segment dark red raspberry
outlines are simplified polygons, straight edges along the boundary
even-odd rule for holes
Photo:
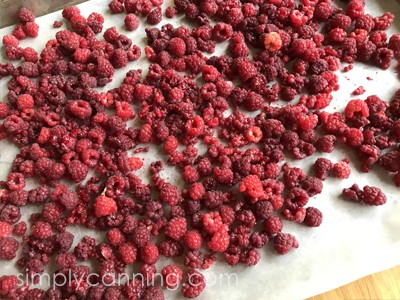
[[[175,186],[168,184],[166,184],[161,188],[160,193],[160,197],[161,201],[162,201],[170,205],[170,206],[174,206],[178,204],[180,198],[180,194],[178,188]]]
[[[297,240],[293,235],[284,233],[279,233],[275,236],[274,241],[274,243],[275,249],[278,254],[285,254],[289,252],[292,248],[298,248],[299,244]]]
[[[11,237],[3,237],[5,238],[0,238],[0,259],[9,260],[10,260],[16,257],[16,254],[19,247],[19,245],[18,241]]]
[[[305,214],[304,224],[311,227],[319,227],[322,222],[322,220],[323,216],[321,211],[313,207],[308,207],[306,210],[306,216]]]
[[[40,221],[33,225],[31,232],[32,231],[31,235],[39,239],[44,239],[49,237],[52,233],[51,225],[48,223]]]
[[[67,168],[72,180],[76,182],[78,182],[83,181],[86,177],[88,173],[89,169],[88,168],[85,164],[78,160],[74,160],[69,163]]]
[[[186,281],[184,286],[183,284],[181,290],[184,297],[189,298],[194,298],[200,295],[204,289],[205,289],[206,285],[205,279],[203,275],[197,271],[193,269],[192,269],[185,275]]]
[[[182,217],[175,217],[169,221],[165,229],[165,235],[177,241],[181,240],[184,236],[187,230],[187,228],[186,219]]]
[[[153,243],[149,243],[140,249],[140,257],[143,262],[147,264],[152,264],[156,263],[159,257],[159,251],[156,245],[152,244]]]
[[[127,14],[124,21],[125,25],[125,27],[128,31],[132,31],[136,30],[139,26],[139,18],[134,14]]]
[[[328,177],[329,173],[333,167],[334,164],[328,159],[324,158],[319,158],[315,161],[314,166],[314,168],[316,175],[319,179],[324,180]]]
[[[376,206],[382,205],[386,203],[387,199],[386,195],[383,192],[380,188],[368,186],[364,186],[363,191],[361,195],[361,200],[366,204]]]

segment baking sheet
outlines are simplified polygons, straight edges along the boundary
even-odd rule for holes
[[[360,173],[354,168],[355,154],[344,147],[339,147],[334,153],[325,156],[337,162],[347,156],[351,158],[353,170],[348,180],[327,179],[324,183],[323,193],[311,199],[309,205],[319,208],[324,214],[324,220],[320,228],[307,228],[301,225],[285,222],[283,231],[294,234],[299,239],[300,247],[284,256],[275,254],[271,243],[261,249],[262,261],[254,267],[231,267],[223,263],[217,263],[208,270],[202,271],[210,283],[198,299],[302,299],[335,288],[369,274],[400,264],[400,209],[399,192],[392,182],[392,178],[387,173],[377,169],[367,174]],[[341,89],[334,94],[334,100],[327,110],[342,109],[352,97],[351,92],[362,84],[367,92],[359,97],[364,99],[368,96],[374,94],[388,100],[399,87],[398,75],[395,71],[395,64],[386,72],[373,67],[356,64],[352,71],[339,74]],[[343,188],[349,186],[355,182],[361,186],[370,185],[381,187],[388,197],[388,203],[381,207],[370,207],[343,201],[339,196]],[[146,25],[142,20],[139,29],[134,32],[125,32],[123,25],[124,14],[112,15],[108,12],[108,0],[86,2],[78,6],[87,17],[94,10],[106,16],[105,28],[116,26],[119,31],[126,34],[143,49],[146,44],[144,29]],[[21,42],[22,47],[32,46],[39,51],[48,39],[53,38],[57,30],[52,28],[53,21],[62,19],[58,12],[36,19],[40,26],[40,33],[37,39],[28,39]],[[373,15],[380,15],[389,10],[398,18],[390,32],[398,31],[400,27],[400,5],[393,1],[368,0],[365,9]],[[10,168],[10,163],[18,152],[16,147],[3,140],[0,144],[0,178],[5,179]],[[147,70],[148,62],[142,56],[141,60],[129,64],[127,68],[117,71],[113,82],[106,87],[107,90],[120,84],[128,68]],[[148,182],[146,170],[150,162],[160,155],[158,149],[153,149],[149,152],[140,155],[145,159],[145,169],[139,173]],[[68,227],[75,235],[74,246],[85,233],[102,238],[97,232],[75,227]],[[9,261],[0,262],[0,275],[18,274],[18,270]],[[172,167],[166,166],[162,176],[174,184],[178,180]],[[318,156],[314,156],[292,163],[307,170]],[[2,102],[6,99],[6,86],[8,79],[4,78],[0,83]],[[24,219],[39,208],[28,206],[23,209]],[[178,299],[179,292],[166,292],[166,299]],[[180,19],[169,20],[165,18],[162,24],[170,22],[177,27],[182,23]],[[223,43],[217,50],[217,54],[223,53],[227,45]],[[11,32],[11,27],[0,30],[0,36]],[[168,261],[161,259],[156,266],[162,266]],[[30,188],[35,186],[35,182],[30,182]],[[170,3],[164,3],[164,8]],[[369,82],[368,77],[374,79]]]

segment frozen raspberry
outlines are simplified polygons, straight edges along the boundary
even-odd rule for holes
[[[16,255],[19,245],[18,241],[11,237],[2,237],[4,238],[0,238],[0,259],[9,260],[10,260],[16,257]]]
[[[13,276],[7,276],[5,275],[0,277],[0,295],[3,296],[11,295],[15,289],[16,289],[18,284],[18,280],[17,276],[11,275]]]
[[[2,238],[6,237],[12,232],[12,228],[11,225],[6,222],[0,221],[0,238]]]
[[[161,273],[163,277],[163,281],[164,285],[167,289],[174,289],[181,283],[183,276],[183,272],[181,268],[175,265],[166,265],[161,271]]]
[[[126,16],[124,22],[125,23],[125,27],[128,31],[132,31],[136,30],[139,26],[139,18],[134,14],[129,14],[127,15]]]
[[[217,252],[223,252],[228,248],[230,239],[228,232],[228,226],[224,224],[224,225],[220,226],[217,230],[213,235],[211,239],[207,244],[208,248],[212,251]]]
[[[17,236],[21,236],[25,235],[27,228],[27,224],[23,221],[20,222],[14,225],[14,227],[12,231],[13,234]]]
[[[33,37],[37,37],[38,35],[39,29],[39,25],[33,22],[28,22],[24,25],[23,29],[27,36]]]
[[[78,160],[74,160],[69,163],[67,168],[72,180],[75,182],[80,182],[84,180],[87,177],[88,171],[89,170],[87,165]]]
[[[23,50],[23,56],[26,62],[37,63],[38,61],[38,53],[33,48],[29,47],[28,47]]]
[[[174,206],[177,205],[180,199],[180,193],[177,187],[169,184],[166,184],[161,188],[160,193],[160,200],[170,205],[170,206]]]
[[[75,51],[80,48],[80,36],[77,34],[68,30],[63,30],[56,33],[56,38],[62,47],[63,46],[66,50],[71,51]]]
[[[319,227],[322,222],[323,215],[322,214],[319,210],[313,207],[308,207],[306,210],[306,216],[305,214],[304,224],[305,224],[310,227]]]
[[[282,45],[282,40],[278,32],[271,32],[266,34],[265,33],[264,41],[264,45],[265,49],[271,52],[275,52],[281,49]]]
[[[384,194],[382,190],[376,187],[366,186],[364,186],[363,191],[361,195],[361,200],[366,204],[374,206],[378,206],[382,205],[386,203],[387,199],[386,195]]]
[[[393,22],[394,18],[394,16],[392,13],[388,12],[379,17],[375,18],[374,17],[375,29],[378,30],[386,30],[390,27]]]
[[[295,40],[294,40],[291,47],[291,51],[295,57],[299,58],[307,62],[316,62],[319,58],[319,54],[315,44],[312,40],[301,39],[297,39]]]
[[[148,15],[146,21],[150,24],[154,25],[160,23],[162,19],[162,11],[160,7],[155,7],[157,8],[152,9]]]
[[[63,23],[64,25],[63,21],[54,21],[53,26],[53,28],[58,28],[62,27]]]
[[[19,96],[17,102],[18,108],[22,110],[29,109],[33,108],[35,103],[34,104],[34,100],[32,96],[28,94],[23,94]]]
[[[115,71],[111,63],[106,59],[102,57],[98,57],[97,60],[97,64],[96,75],[100,77],[101,78],[107,78],[112,79],[113,76]]]
[[[334,177],[342,179],[346,179],[349,178],[351,171],[348,162],[344,161],[342,161],[335,164],[334,165],[332,169],[332,173]]]
[[[178,37],[175,37],[171,39],[168,44],[168,50],[170,54],[177,57],[181,57],[185,55],[186,51],[186,45],[184,40]]]
[[[204,214],[202,220],[204,229],[205,229],[207,233],[214,234],[223,224],[222,219],[218,212],[211,212]]]
[[[235,67],[237,70],[239,78],[244,82],[252,78],[257,75],[257,70],[253,64],[248,60],[245,58],[237,58],[234,63]]]
[[[114,228],[107,232],[107,238],[110,244],[111,245],[115,247],[122,245],[125,241],[126,240],[124,235],[118,228]]]
[[[149,286],[145,291],[141,299],[146,300],[164,300],[165,298],[163,290],[160,287],[156,286]]]
[[[16,37],[18,40],[22,40],[27,38],[26,32],[25,34],[23,27],[24,28],[23,24],[17,24],[13,31],[12,30],[12,35]]]
[[[10,173],[7,178],[7,186],[10,190],[14,191],[18,191],[23,189],[25,186],[25,179],[22,173]]]
[[[285,203],[287,207],[291,210],[295,210],[306,205],[308,202],[309,197],[306,191],[300,188],[297,188],[297,187],[290,190],[286,198],[285,199]]]
[[[191,250],[198,250],[202,245],[203,239],[199,231],[195,230],[191,230],[186,232],[183,241],[184,239],[184,244]]]
[[[364,101],[360,100],[351,100],[347,105],[344,112],[346,117],[351,119],[352,118],[357,117],[355,116],[360,115],[364,117],[368,117],[369,115],[369,110],[367,105]]]
[[[256,198],[263,198],[265,195],[260,178],[256,175],[249,175],[240,183],[239,187],[239,191],[241,192],[245,192],[245,190],[249,196]]]
[[[177,241],[181,240],[184,236],[187,230],[187,228],[186,219],[182,217],[176,217],[172,219],[171,219],[166,226],[165,231],[166,236],[167,236]]]
[[[36,237],[34,238],[43,239],[48,238],[52,233],[51,225],[48,223],[40,221],[33,225],[31,232],[32,230],[32,236]]]
[[[104,17],[101,15],[95,12],[94,12],[90,14],[87,19],[87,25],[92,29],[95,34],[100,33],[103,29]]]
[[[325,158],[318,158],[314,164],[314,168],[316,175],[319,179],[324,180],[328,177],[329,173],[333,167],[334,164],[329,160]]]
[[[21,7],[18,13],[18,17],[21,22],[24,23],[30,22],[34,22],[35,18],[35,17],[32,12],[28,9],[24,7]]]
[[[159,255],[159,251],[156,245],[152,244],[153,243],[149,243],[140,249],[140,257],[143,262],[147,264],[154,264],[157,262]]]
[[[13,35],[4,35],[2,41],[4,46],[8,46],[17,47],[19,46],[19,40]]]
[[[301,184],[301,188],[305,190],[311,198],[313,196],[321,193],[323,187],[323,183],[321,179],[314,177],[307,177]]]
[[[94,203],[94,210],[96,217],[100,217],[110,215],[116,213],[118,208],[116,202],[111,198],[104,196],[101,196],[97,197]]]
[[[1,102],[0,103],[0,119],[3,119],[7,117],[9,113],[10,109],[7,103]]]
[[[203,275],[197,271],[193,269],[191,269],[186,275],[186,283],[182,286],[181,290],[184,297],[189,298],[194,298],[200,295],[204,289],[205,289],[206,285],[205,279]]]
[[[136,260],[137,254],[137,250],[135,246],[129,243],[123,243],[118,249],[118,253],[120,258],[123,263],[128,265],[134,263]]]
[[[274,240],[275,250],[276,250],[278,254],[285,254],[289,252],[292,248],[298,248],[299,245],[298,242],[294,236],[290,234],[283,233],[279,233],[275,236]]]
[[[145,246],[150,240],[150,233],[145,226],[137,226],[133,231],[132,240],[135,244],[136,246],[140,248]]]
[[[62,12],[62,16],[66,19],[70,20],[74,15],[79,15],[80,13],[80,9],[76,6],[66,6]]]

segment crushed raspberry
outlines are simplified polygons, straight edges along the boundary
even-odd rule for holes
[[[104,196],[100,196],[95,199],[94,206],[95,216],[100,217],[105,216],[113,214],[118,211],[117,210],[117,206],[116,202],[112,198]]]

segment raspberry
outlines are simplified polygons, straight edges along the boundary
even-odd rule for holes
[[[16,37],[19,41],[20,40],[26,39],[27,36],[25,32],[24,33],[24,28],[23,24],[17,24],[15,28],[12,33],[12,35]]]
[[[282,255],[287,253],[293,248],[298,248],[299,245],[298,242],[294,236],[290,234],[283,233],[279,233],[275,236],[274,240],[274,244],[275,248],[278,254],[282,254]]]
[[[1,276],[0,279],[0,295],[3,296],[11,295],[15,289],[16,289],[18,284],[18,280],[17,276],[11,275],[13,276]]]
[[[31,232],[32,230],[32,236],[39,239],[44,239],[49,237],[52,233],[51,225],[48,223],[40,221],[33,225]]]
[[[186,232],[183,241],[184,239],[184,244],[191,250],[198,250],[202,245],[203,239],[199,231],[195,230],[191,230]]]
[[[313,207],[308,207],[306,210],[306,216],[305,214],[304,224],[305,224],[310,227],[319,227],[322,222],[323,215],[322,214],[319,210]]]
[[[33,108],[34,106],[34,100],[32,96],[28,94],[23,94],[19,96],[17,102],[18,108],[22,110],[29,109]]]
[[[204,214],[202,218],[203,226],[205,231],[211,234],[214,234],[223,224],[222,219],[218,212],[211,212]]]
[[[3,103],[5,102],[0,102],[0,118],[3,119],[7,117],[9,113],[10,109],[8,105],[9,104]]]
[[[342,179],[346,179],[349,178],[351,171],[348,162],[344,161],[342,161],[335,164],[334,165],[332,169],[332,173],[334,177]]]
[[[139,226],[133,230],[133,233],[132,240],[135,244],[137,247],[141,248],[145,246],[150,240],[150,233],[145,226]]]
[[[160,200],[170,205],[170,206],[174,206],[177,205],[180,199],[180,195],[179,191],[177,187],[169,184],[166,184],[161,188],[160,193]]]
[[[265,49],[271,52],[275,52],[281,49],[282,45],[282,40],[278,32],[271,32],[264,35],[264,45]]]
[[[79,15],[80,13],[80,9],[76,6],[66,6],[62,12],[62,16],[66,19],[69,20],[75,15]]]
[[[136,260],[137,255],[137,251],[136,247],[131,244],[127,243],[123,243],[118,249],[118,253],[121,260],[126,265],[134,263]]]
[[[161,273],[163,277],[163,282],[164,286],[168,289],[174,289],[179,285],[182,280],[183,276],[183,272],[181,268],[175,265],[166,265],[161,271]]]
[[[314,42],[310,40],[300,39],[295,39],[292,44],[291,49],[292,54],[296,57],[301,59],[307,62],[315,62],[319,59],[319,55],[318,51]]]
[[[245,58],[239,58],[235,59],[234,65],[237,70],[239,78],[244,82],[252,78],[257,75],[257,70],[253,64],[248,60]]]
[[[18,13],[18,17],[21,22],[24,23],[30,22],[34,22],[35,18],[35,17],[32,12],[28,9],[24,7],[21,7]]]
[[[302,182],[301,187],[301,188],[305,190],[308,194],[311,197],[321,193],[323,187],[323,183],[319,178],[313,177],[308,177]]]
[[[6,237],[12,232],[12,228],[11,225],[6,222],[0,221],[0,238],[2,238]]]
[[[132,31],[136,30],[139,26],[139,18],[134,14],[127,14],[124,21],[126,30],[131,31]]]
[[[2,237],[4,238],[0,238],[0,259],[9,260],[10,260],[16,257],[16,255],[19,245],[18,241],[11,237]]]
[[[306,191],[300,188],[294,187],[296,188],[291,189],[285,199],[285,203],[287,207],[291,210],[296,210],[301,207],[305,206],[308,202],[309,197]]]
[[[319,179],[324,180],[327,178],[329,173],[333,167],[334,164],[329,160],[325,158],[318,158],[314,164],[314,168],[316,175]]]
[[[39,25],[33,22],[27,22],[23,27],[23,29],[27,36],[33,37],[37,37],[38,35],[39,29]]]
[[[193,269],[191,269],[186,275],[186,283],[182,286],[181,290],[184,297],[189,298],[194,298],[200,295],[204,289],[205,289],[206,285],[205,279],[203,275],[197,271]]]
[[[182,217],[176,217],[172,219],[171,219],[166,226],[165,231],[166,236],[167,236],[177,241],[181,240],[184,236],[187,230],[187,228],[186,219]]]
[[[100,33],[103,29],[104,17],[101,15],[95,12],[94,12],[90,14],[87,19],[87,25],[92,29],[95,34]]]
[[[24,190],[20,190],[18,191],[14,191],[9,194],[9,202],[17,206],[25,206],[28,201],[28,192]]]
[[[188,135],[193,136],[198,136],[202,134],[204,130],[204,120],[199,116],[194,116],[194,118],[190,120],[187,121],[185,125],[185,129]]]
[[[25,186],[25,179],[22,173],[10,173],[7,178],[7,186],[10,190],[14,191],[18,191],[23,189]]]
[[[172,55],[177,57],[181,57],[185,55],[186,51],[186,45],[184,40],[178,37],[175,37],[171,39],[168,44],[168,52]]]
[[[116,213],[118,209],[115,200],[111,198],[104,196],[99,196],[95,199],[94,206],[94,210],[96,217],[108,216],[109,215]]]
[[[26,62],[38,63],[38,54],[33,48],[29,47],[28,47],[23,50],[23,56]]]
[[[217,252],[225,252],[229,245],[230,238],[228,232],[228,226],[224,224],[224,225],[220,226],[217,230],[213,235],[211,239],[207,244],[208,248],[212,251]]]
[[[58,28],[62,27],[63,23],[64,25],[63,21],[54,21],[53,26],[53,28]]]
[[[256,198],[263,198],[265,195],[260,178],[256,175],[249,175],[240,183],[239,187],[239,191],[242,192],[247,192],[249,196]]]
[[[88,172],[88,168],[85,164],[78,160],[74,160],[69,163],[67,168],[72,180],[75,182],[80,182],[84,180],[87,176]]]
[[[347,118],[353,118],[359,115],[363,116],[364,117],[368,117],[369,115],[369,110],[367,105],[364,101],[360,100],[351,100],[347,105],[344,113]]]
[[[27,224],[23,221],[20,222],[14,225],[14,227],[12,231],[13,234],[17,236],[21,236],[25,235],[27,228]]]
[[[148,15],[146,21],[150,24],[154,25],[160,23],[162,19],[162,11],[160,7],[155,7],[157,8],[152,9]]]
[[[13,35],[4,35],[2,41],[4,46],[8,46],[17,47],[19,46],[19,40]]]
[[[149,243],[140,249],[140,257],[143,262],[147,264],[154,264],[157,262],[159,255],[159,251],[156,245],[152,244],[153,243]]]
[[[382,190],[376,187],[366,186],[364,186],[363,191],[361,195],[361,201],[368,205],[377,206],[378,206],[382,205],[386,203],[387,199],[386,195],[382,192]]]
[[[114,228],[107,232],[107,238],[111,246],[117,247],[123,244],[125,241],[126,240],[124,235],[118,228]]]
[[[142,298],[140,299],[147,300],[161,300],[165,299],[164,294],[161,288],[157,286],[149,286],[145,291]]]

